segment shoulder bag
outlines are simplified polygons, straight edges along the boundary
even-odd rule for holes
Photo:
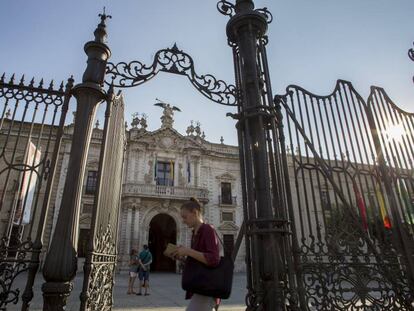
[[[230,256],[225,256],[220,258],[220,261],[218,265],[214,267],[210,267],[196,260],[191,257],[187,257],[182,276],[182,288],[187,291],[198,294],[210,297],[225,299],[229,298],[231,293],[233,277],[234,263]],[[224,245],[216,232],[215,233],[224,249]]]

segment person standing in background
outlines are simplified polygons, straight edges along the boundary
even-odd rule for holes
[[[129,270],[129,276],[128,289],[127,294],[135,294],[135,292],[133,288],[134,287],[134,283],[136,279],[139,265],[139,262],[138,253],[136,249],[131,249],[130,255]]]
[[[148,245],[144,245],[142,250],[139,255],[139,264],[138,275],[140,282],[139,293],[138,291],[137,295],[142,295],[142,287],[144,287],[145,291],[144,290],[144,295],[149,295],[149,277],[150,265],[152,262],[152,255],[148,248]]]

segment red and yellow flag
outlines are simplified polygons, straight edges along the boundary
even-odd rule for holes
[[[171,159],[170,162],[170,186],[174,186],[174,163]]]
[[[357,204],[359,211],[363,227],[366,230],[368,230],[368,226],[366,209],[363,197],[362,196],[355,181],[353,181],[353,187],[356,199]]]
[[[378,180],[375,185],[375,191],[379,206],[380,210],[381,217],[385,228],[387,229],[391,229],[392,225],[385,206],[385,201],[381,191],[380,184],[379,186]]]

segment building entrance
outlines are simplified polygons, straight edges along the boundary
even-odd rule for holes
[[[175,261],[163,255],[163,251],[164,251],[168,243],[176,244],[177,228],[175,220],[170,216],[166,214],[158,214],[151,220],[149,228],[149,248],[153,256],[153,261],[151,267],[151,271],[166,271],[175,272]]]

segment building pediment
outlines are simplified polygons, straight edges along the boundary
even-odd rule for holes
[[[152,148],[166,150],[172,150],[195,149],[204,149],[203,145],[199,143],[190,137],[184,136],[179,133],[174,129],[170,128],[162,128],[152,132],[146,132],[145,134],[135,138],[134,140],[146,145],[148,148]]]
[[[219,229],[217,230],[224,231],[222,232],[227,231],[238,231],[239,229],[239,228],[235,223],[231,222],[225,222],[217,228]]]
[[[224,173],[220,175],[216,176],[217,179],[223,181],[232,181],[236,180],[236,177],[231,174],[227,172]]]

